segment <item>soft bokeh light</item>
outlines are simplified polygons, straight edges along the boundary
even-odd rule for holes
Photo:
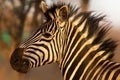
[[[108,19],[113,22],[112,23],[112,24],[117,26],[118,27],[119,26],[120,28],[120,0],[90,0],[90,5],[89,9],[92,10],[94,10],[98,12],[102,12],[103,14],[107,15]]]

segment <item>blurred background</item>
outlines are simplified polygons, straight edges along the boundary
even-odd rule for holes
[[[0,0],[0,80],[63,80],[59,69],[58,64],[55,63],[51,64],[31,70],[30,72],[26,74],[22,74],[18,73],[12,69],[9,63],[10,56],[13,51],[18,44],[29,36],[29,34],[33,32],[37,27],[44,22],[44,17],[39,6],[40,6],[40,4],[41,0]],[[119,46],[117,48],[115,52],[115,56],[113,58],[114,61],[119,62],[120,62],[120,51],[119,53],[120,47],[120,8],[119,10],[120,4],[119,6],[120,0],[45,0],[49,6],[53,4],[54,3],[59,3],[59,1],[65,2],[66,3],[70,3],[74,6],[76,7],[80,6],[81,7],[80,10],[83,11],[94,11],[97,13],[102,13],[102,14],[107,16],[106,18],[109,23],[111,23],[112,28],[109,32],[109,36],[113,38],[114,40],[118,41]]]

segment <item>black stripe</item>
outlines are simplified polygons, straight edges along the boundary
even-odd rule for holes
[[[43,64],[44,66],[48,61],[49,63],[50,55],[51,57],[50,52],[48,48],[48,52],[49,51],[47,55],[48,55],[47,61],[46,59]],[[45,53],[45,55],[46,55],[46,54]]]
[[[82,23],[81,21],[80,23],[75,26],[70,36],[70,38],[67,46],[71,48],[70,49],[68,53],[70,53],[71,50],[79,39],[82,35],[82,33],[83,35],[86,30],[86,28],[87,30],[86,25],[81,32],[78,32],[76,37],[71,46],[68,45],[70,44],[72,39],[75,34],[76,30],[79,28]],[[70,24],[70,27],[72,27],[73,20]],[[69,50],[67,49],[66,49],[65,53]],[[63,56],[63,61],[65,57],[66,56]],[[70,30],[68,34],[69,36],[70,32]],[[83,22],[85,19],[84,17]],[[69,55],[68,54],[68,56],[69,56]],[[63,63],[62,62],[62,64],[63,64]]]
[[[90,14],[91,13],[81,13],[77,15],[76,14],[73,20],[73,22],[77,20],[81,17],[82,17],[80,21],[81,22],[77,22],[81,24],[83,23],[85,19],[87,19]]]
[[[37,47],[38,48],[33,47],[29,47],[26,49],[32,49],[36,51],[39,51],[40,53],[44,53],[42,50]]]
[[[39,46],[43,47],[48,50],[48,46],[42,43],[43,44],[31,44],[34,46],[41,47]]]
[[[59,52],[57,50],[57,45],[55,44],[55,40],[53,40],[53,44],[55,49],[55,53]],[[58,59],[58,54],[57,57]]]
[[[95,72],[98,68],[101,67],[102,64],[104,64],[102,68],[100,71],[105,68],[106,65],[108,65],[109,62],[106,62],[106,63],[105,62],[106,60],[103,60],[95,68],[92,72]],[[94,79],[96,79],[100,73],[100,72],[99,72],[95,75]],[[89,75],[92,76],[92,75]],[[103,56],[102,56],[103,57]],[[104,63],[105,63],[105,64]],[[89,78],[88,79],[89,79]]]
[[[64,50],[66,51],[64,52],[67,53],[67,51],[69,54],[70,51],[72,47],[73,48],[75,46],[69,46],[69,44],[70,44],[73,37],[76,30],[74,29],[71,34],[70,37],[67,47],[67,48],[71,47],[70,48],[69,52],[68,52],[68,49]],[[65,57],[67,57],[65,56],[67,55],[63,56],[63,61]],[[74,38],[78,40],[80,38]],[[74,45],[76,44],[71,43]],[[67,56],[68,57],[70,55]],[[69,34],[70,34],[70,33],[69,32]],[[80,36],[81,36],[81,35],[80,34]],[[74,39],[74,41],[75,41],[75,40]],[[66,61],[66,60],[65,59],[65,61]]]
[[[50,52],[48,46],[44,44],[32,44],[35,46],[40,47],[38,46],[44,47],[48,52],[48,56]],[[44,61],[45,58],[44,58],[46,54],[47,53],[43,53],[43,57],[42,61]],[[42,64],[45,64],[49,59],[49,56],[48,58],[45,62],[45,63]]]
[[[99,61],[101,57],[97,57],[92,64],[91,66],[90,64],[90,66],[87,70],[83,77],[83,80],[85,80],[87,76],[87,75],[91,70],[94,66],[92,65],[94,65]],[[91,73],[88,79],[90,79],[96,70],[101,66],[104,61],[101,61],[95,68]]]
[[[33,49],[35,51],[39,51],[40,54],[43,54],[44,53],[41,49],[33,47],[29,47],[29,49]],[[41,63],[40,58],[41,58],[37,53],[33,53],[38,56],[39,59],[39,63],[40,61]],[[38,66],[40,66],[40,63],[39,64]],[[43,62],[43,59],[42,60]]]
[[[55,28],[55,23],[52,22],[50,26],[49,31],[50,33],[52,30],[54,26]]]
[[[49,55],[52,56],[52,60],[53,61],[49,62],[49,64],[53,62],[55,57],[54,54],[53,48],[52,44],[50,44],[51,50],[53,55]]]
[[[66,77],[69,78],[77,65],[82,58],[83,58],[85,54],[89,49],[89,46],[91,45],[86,45],[82,50],[80,53],[77,54],[79,54],[76,59],[75,59],[73,63],[69,69],[67,74]],[[82,42],[80,42],[74,51],[72,55],[65,66],[66,67],[64,68],[65,70],[73,58],[76,54],[78,50],[79,50],[82,45],[79,44]],[[76,79],[72,79],[75,80],[76,80]],[[77,74],[76,77],[77,78]],[[84,39],[83,40],[84,42]]]
[[[101,80],[103,76],[107,69],[108,71],[109,67],[113,66],[115,63],[111,63],[106,65],[108,67],[105,67],[101,74],[99,78],[99,80]]]
[[[76,37],[70,47],[69,44],[70,44],[72,39],[75,34],[76,30],[74,28],[70,36],[70,37],[67,47],[68,48],[69,48],[69,52],[68,50],[67,48],[65,51],[66,54],[68,52],[69,55],[71,51],[74,47],[75,45],[75,44],[79,39],[82,35],[82,33],[80,32],[77,33]],[[64,59],[66,56],[67,55],[63,56],[63,61]],[[83,45],[81,44],[78,46],[81,47]],[[84,41],[79,41],[82,43],[85,41],[83,40]],[[68,54],[67,58],[69,56]],[[66,60],[65,59],[65,61],[66,61]]]
[[[91,79],[98,68],[102,65],[104,61],[101,61],[92,72],[89,76],[88,79]],[[93,68],[94,66],[103,56],[101,55],[102,56],[97,57],[94,61],[90,67]],[[96,51],[96,55],[97,53],[99,51]],[[94,77],[94,79],[95,79],[95,78]]]
[[[45,38],[47,39],[42,38],[42,39],[39,40],[42,41],[49,42],[53,39]]]
[[[79,67],[73,79],[74,80],[76,80],[76,78],[79,79],[85,69],[85,66],[86,68],[87,64],[89,64],[89,63],[95,55],[96,55],[97,51],[94,51],[90,52],[90,53],[82,63]],[[91,45],[87,45],[82,51],[80,54],[83,54],[88,53],[86,52],[90,49]],[[96,58],[96,61],[93,62],[92,66],[96,65],[94,64],[97,63],[97,61],[101,58]],[[77,57],[78,59],[80,58],[78,57]],[[84,56],[83,55],[83,57],[84,57]],[[79,61],[80,61],[80,60],[79,59]],[[88,77],[88,79],[89,79],[89,78]]]
[[[67,26],[68,29],[69,27],[68,35],[69,35],[72,29],[71,30],[72,26],[72,23],[74,22],[69,22],[66,24],[69,24],[65,26]]]
[[[58,52],[60,52],[60,50],[59,45],[60,47],[60,41],[59,43],[60,39],[58,42],[59,36],[59,35],[60,34],[56,33],[56,47],[58,48]]]
[[[34,63],[31,61],[30,62],[32,63],[31,67],[33,68]]]
[[[35,63],[33,62],[35,64],[35,68],[37,65],[37,60],[33,57],[28,55],[24,55],[24,56],[32,59],[36,62]],[[30,53],[35,53],[32,51],[27,51]]]
[[[63,69],[63,75],[67,67],[71,61],[72,59],[76,54],[74,53],[78,53],[76,52],[80,49],[77,48],[79,48],[83,45],[81,44],[85,42],[84,38],[82,41],[80,41],[78,45],[76,46],[78,46],[73,52],[70,58]],[[73,48],[75,44],[74,43],[71,47],[71,50]],[[79,55],[82,57],[79,58],[81,58],[85,55],[83,54]],[[72,52],[67,53],[70,54]],[[67,58],[69,56],[68,54]],[[69,51],[71,51],[70,49]],[[77,39],[77,38],[76,37],[76,39]],[[74,41],[75,41],[75,40],[74,39]],[[65,59],[65,61],[66,61],[66,60]]]
[[[118,69],[114,74],[111,80],[117,80],[117,77],[120,76],[120,69]],[[120,65],[119,64],[119,66],[120,66]]]
[[[109,70],[106,75],[105,78],[105,80],[108,80],[109,77],[113,70],[114,70],[119,67],[120,67],[120,65],[115,65],[117,66],[112,65],[115,66],[110,69]]]

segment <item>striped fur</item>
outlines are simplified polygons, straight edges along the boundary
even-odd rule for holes
[[[104,16],[99,16],[91,15],[92,12],[80,12],[76,9],[73,8],[69,5],[64,4],[54,5],[50,8],[47,11],[47,7],[43,4],[44,13],[47,21],[27,40],[24,42],[20,44],[11,57],[11,64],[14,69],[20,72],[26,72],[32,68],[55,62],[58,62],[64,78],[64,80],[119,80],[120,78],[120,63],[116,63],[111,61],[111,58],[116,47],[116,42],[111,39],[106,39],[105,36],[109,29],[108,25],[102,24],[104,25],[100,25],[100,23],[104,18]],[[13,60],[15,54],[23,54],[20,58],[20,66],[16,66],[15,61],[16,60]],[[23,65],[22,59],[28,60],[29,62],[29,66],[24,69],[19,67]],[[63,13],[67,12],[66,14],[62,14],[62,11],[59,10],[63,10]],[[19,49],[23,49],[23,52],[19,51]],[[61,13],[61,15],[58,14]],[[23,64],[26,65],[26,63]]]

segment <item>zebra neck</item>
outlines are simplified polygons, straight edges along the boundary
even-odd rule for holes
[[[98,63],[94,65],[89,71],[90,72],[88,72],[83,75],[87,77],[83,77],[87,79],[86,80],[88,79],[95,80],[93,79],[98,80],[116,80],[120,79],[120,63],[113,62],[109,60],[102,60],[102,58],[97,62]]]
[[[67,37],[65,47],[63,50],[63,54],[62,59],[60,63],[60,69],[61,69],[64,76],[64,79],[66,80],[66,78],[70,80],[82,80],[85,75],[92,69],[96,66],[103,64],[111,55],[112,54],[112,50],[108,51],[107,49],[111,48],[109,44],[107,46],[105,45],[110,42],[105,41],[99,41],[104,37],[100,37],[100,38],[96,43],[95,40],[98,36],[99,38],[99,31],[100,31],[98,27],[99,27],[98,22],[95,22],[99,20],[95,19],[93,18],[95,17],[91,17],[87,14],[88,15],[83,14],[85,15],[77,14],[79,15],[74,15],[69,18],[67,23],[65,27],[67,28]],[[112,42],[109,43],[112,44]],[[91,79],[93,80],[95,78]],[[88,20],[90,19],[91,21]],[[103,36],[105,35],[104,33]],[[86,80],[88,80],[87,78]]]
[[[111,80],[115,78],[110,78],[112,77],[110,76],[115,77],[117,78],[119,74],[120,75],[120,64],[118,63],[112,62],[109,60],[104,60],[105,56],[101,57],[96,55],[97,56],[96,58],[94,57],[91,59],[87,59],[81,63],[81,61],[75,61],[72,65],[70,60],[69,64],[68,62],[66,67],[61,68],[64,78],[64,80],[68,79],[71,80],[84,80],[82,79],[87,80],[95,80],[93,79],[98,80]],[[120,78],[120,76],[118,77]],[[116,75],[113,75],[114,74]]]

